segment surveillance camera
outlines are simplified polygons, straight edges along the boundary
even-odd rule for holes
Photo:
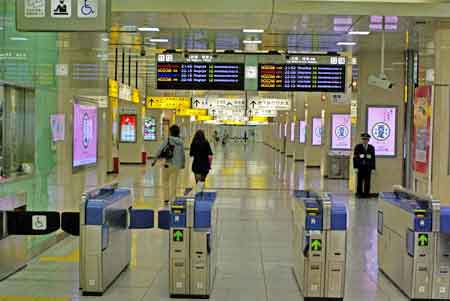
[[[141,47],[140,54],[142,57],[146,56],[146,52],[145,47]]]
[[[370,75],[368,79],[368,84],[371,85],[372,85],[385,90],[389,90],[393,88],[394,85],[395,84],[388,79],[387,79],[386,75],[382,74],[378,74],[380,75]]]

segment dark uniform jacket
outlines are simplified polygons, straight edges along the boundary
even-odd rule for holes
[[[211,168],[208,156],[212,156],[213,155],[209,142],[206,141],[205,143],[201,144],[196,144],[192,143],[190,149],[190,156],[193,157],[192,171],[196,174],[208,174],[208,173]]]
[[[368,145],[366,150],[363,144],[357,144],[354,150],[353,165],[355,169],[372,170],[376,169],[375,149],[372,145]]]

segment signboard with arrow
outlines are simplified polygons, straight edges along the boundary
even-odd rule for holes
[[[184,240],[184,230],[180,229],[173,229],[172,234],[173,232],[173,241],[176,242],[183,242]]]
[[[311,244],[311,250],[314,251],[320,251],[322,250],[322,246],[321,239],[312,239]]]
[[[186,97],[175,97],[177,96],[171,97],[149,96],[146,97],[147,104],[147,108],[150,109],[189,109],[191,106],[191,102],[190,98]]]
[[[429,244],[429,238],[428,234],[424,233],[419,233],[418,236],[418,246],[421,247],[427,247]]]

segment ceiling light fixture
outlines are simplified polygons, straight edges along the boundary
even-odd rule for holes
[[[28,39],[29,38],[21,37],[10,37],[10,40],[15,41],[27,41]]]
[[[356,42],[337,42],[337,46],[355,46],[356,44]]]
[[[260,44],[263,42],[260,40],[243,40],[243,43],[246,44]]]
[[[368,31],[349,31],[348,34],[351,35],[368,35],[371,33]]]
[[[150,42],[155,43],[168,43],[169,41],[168,39],[160,38],[154,38],[150,39]]]
[[[138,31],[145,32],[159,32],[160,30],[159,28],[155,27],[140,27],[139,26]]]
[[[243,32],[246,33],[263,33],[264,31],[264,29],[243,29]]]
[[[102,41],[107,42],[109,41],[109,38],[102,38]]]

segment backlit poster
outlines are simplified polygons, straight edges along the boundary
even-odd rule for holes
[[[151,117],[144,119],[144,129],[143,127],[144,139],[146,141],[156,141],[156,135],[157,131],[156,126],[156,122],[155,118]]]
[[[413,165],[415,171],[425,174],[428,170],[430,146],[431,119],[432,93],[432,86],[422,86],[417,88],[416,87],[414,103],[414,117],[413,140]]]
[[[286,122],[284,125],[284,137],[287,138],[288,123]]]
[[[63,114],[55,114],[50,116],[50,120],[52,136],[52,140],[53,142],[60,141],[64,141],[65,133],[65,115]]]
[[[319,117],[315,118],[312,118],[312,134],[311,132],[312,138],[312,145],[314,146],[318,146],[322,145],[322,132],[323,134],[322,119]]]
[[[291,131],[290,135],[291,133],[290,137],[292,143],[293,142],[295,141],[295,122],[291,122]]]
[[[306,122],[302,120],[303,121],[299,121],[299,143],[301,144],[305,144],[306,142]]]
[[[279,137],[281,140],[282,136],[282,125],[283,124],[279,123]]]
[[[396,154],[396,107],[380,107],[368,107],[367,116],[367,130],[371,137],[370,143],[375,147],[375,152],[376,156],[395,156]]]
[[[92,105],[74,104],[73,115],[73,167],[77,167],[96,163],[97,159],[97,107]]]
[[[351,150],[351,118],[350,114],[332,114],[331,117],[332,118],[331,123],[331,150]]]
[[[137,120],[137,116],[135,115],[126,114],[124,115],[120,115],[120,142],[128,143],[132,143],[136,142],[136,136],[137,132],[136,130]]]

